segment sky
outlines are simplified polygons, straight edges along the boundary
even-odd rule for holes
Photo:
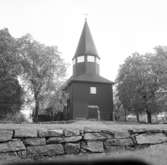
[[[142,54],[148,52],[152,52],[154,47],[160,45],[164,46],[167,45],[167,0],[0,0],[0,29],[4,28],[8,28],[12,36],[16,37],[20,37],[25,34],[30,33],[33,37],[36,40],[47,45],[56,45],[61,53],[62,58],[64,58],[65,62],[72,65],[72,58],[75,52],[82,30],[85,18],[85,13],[87,13],[87,19],[99,56],[101,57],[100,68],[100,74],[104,77],[114,82],[118,74],[119,66],[123,63],[126,58],[136,51]],[[67,78],[72,74],[72,67],[68,67]]]

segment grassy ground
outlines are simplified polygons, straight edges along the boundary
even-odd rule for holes
[[[74,121],[76,122],[71,122],[67,124],[57,123],[41,123],[35,124],[27,123],[19,124],[7,123],[9,124],[0,123],[0,129],[12,129],[16,128],[33,129],[61,129],[65,128],[74,129],[83,129],[84,127],[88,127],[94,129],[106,129],[118,131],[131,129],[136,128],[156,129],[167,129],[167,124],[140,124],[132,122],[130,123],[129,121],[128,123],[124,122],[118,122],[100,121]]]

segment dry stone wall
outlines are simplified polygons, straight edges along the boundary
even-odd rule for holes
[[[47,157],[52,157],[70,154],[98,153],[111,152],[122,150],[134,150],[139,147],[153,145],[167,142],[167,130],[156,130],[136,129],[125,131],[119,132],[108,130],[98,130],[87,128],[82,129],[84,130],[72,129],[61,129],[49,130],[43,129],[39,130],[31,129],[33,130],[27,129],[29,130],[23,129],[12,129],[14,130],[6,129],[0,129],[0,159],[3,159],[5,157],[12,156],[16,157],[20,159],[39,159]]]

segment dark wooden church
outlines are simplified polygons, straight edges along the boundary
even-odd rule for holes
[[[64,87],[65,92],[69,93],[69,98],[67,107],[68,119],[88,119],[109,120],[113,120],[113,89],[112,91],[113,82],[110,81],[104,78],[99,75],[99,64],[100,58],[97,52],[91,33],[88,26],[87,21],[85,22],[76,52],[73,58],[73,74],[69,80],[66,83]]]

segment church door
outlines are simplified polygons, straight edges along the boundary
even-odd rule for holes
[[[88,114],[87,118],[89,119],[100,120],[100,114],[99,107],[96,105],[88,105]]]

